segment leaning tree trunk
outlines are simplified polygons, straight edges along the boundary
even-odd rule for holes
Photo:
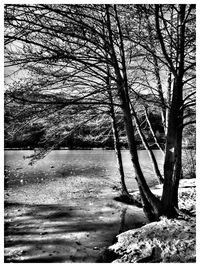
[[[120,194],[125,195],[131,198],[131,196],[128,192],[125,182],[125,178],[123,165],[121,152],[120,145],[119,136],[117,128],[116,118],[114,109],[113,104],[112,96],[110,93],[110,98],[111,106],[110,111],[112,127],[113,134],[114,140],[114,146],[117,159],[119,172],[120,176],[121,188],[122,193]]]
[[[118,93],[121,103],[121,107],[123,114],[125,127],[128,141],[128,145],[130,153],[131,159],[135,172],[136,178],[143,202],[144,206],[147,207],[149,213],[154,220],[158,219],[160,215],[161,209],[161,203],[159,199],[152,193],[149,187],[146,182],[145,178],[141,169],[138,157],[136,144],[135,139],[135,132],[132,120],[131,112],[130,107],[130,102],[128,90],[128,84],[127,79],[125,58],[124,51],[122,34],[118,17],[117,12],[116,6],[114,6],[115,16],[117,27],[119,34],[120,43],[119,45],[120,53],[122,61],[122,69],[119,64],[114,46],[113,37],[113,33],[111,28],[110,15],[110,9],[109,5],[106,5],[107,28],[108,30],[110,45],[111,52],[113,64],[116,76],[116,81]]]
[[[126,102],[123,96],[123,91],[121,91],[122,103],[123,108],[122,109],[124,117],[125,126],[128,142],[129,149],[131,157],[131,160],[133,164],[136,176],[136,178],[144,206],[148,211],[148,216],[152,221],[152,218],[157,219],[159,218],[161,210],[160,202],[151,191],[148,186],[140,166],[135,139],[134,135],[135,135],[134,127],[133,124],[130,110],[129,103],[126,103]]]
[[[121,196],[115,198],[116,200],[133,205],[140,207],[142,206],[140,202],[129,193],[127,187],[126,187],[124,171],[123,165],[121,152],[119,139],[119,135],[117,129],[116,117],[115,116],[114,109],[115,108],[111,107],[111,111],[112,127],[113,131],[114,143],[115,151],[118,163],[118,167],[120,176],[121,188]]]
[[[150,120],[148,116],[147,106],[146,108],[145,106],[145,117],[151,132],[156,145],[157,145],[157,146],[164,156],[165,152],[164,154],[164,149],[162,148],[156,135],[154,131]]]
[[[119,138],[117,130],[116,122],[115,119],[112,113],[111,117],[112,123],[112,128],[114,140],[114,145],[116,156],[117,159],[119,172],[120,176],[121,190],[121,194],[124,195],[129,195],[125,182],[125,178],[123,166],[122,157],[119,142]]]
[[[114,106],[113,99],[113,97],[111,89],[110,76],[110,69],[108,65],[107,66],[107,75],[105,78],[106,85],[109,98],[110,102],[110,112],[111,120],[113,135],[114,143],[114,147],[116,155],[118,166],[119,173],[120,177],[121,189],[121,194],[122,196],[126,196],[128,199],[132,199],[132,197],[129,193],[126,186],[125,179],[124,170],[123,165],[121,152],[120,145],[119,134],[117,129],[117,125]],[[106,53],[106,57],[108,58],[108,56]]]
[[[148,143],[144,134],[142,131],[138,118],[133,106],[131,105],[133,113],[133,117],[134,117],[136,128],[141,139],[144,146],[148,153],[151,160],[154,172],[157,177],[158,180],[160,184],[163,184],[164,179],[163,178],[160,171],[154,154]]]
[[[164,129],[166,128],[166,105],[163,93],[162,84],[160,74],[160,70],[157,55],[156,48],[157,44],[155,44],[155,39],[153,35],[152,34],[152,27],[150,22],[149,17],[147,12],[145,12],[145,15],[148,23],[147,24],[148,34],[149,42],[151,46],[152,54],[154,65],[154,72],[156,83],[157,90],[160,101],[161,107],[161,113],[162,121]]]
[[[128,191],[125,181],[125,177],[123,165],[121,150],[120,145],[119,133],[118,133],[116,117],[114,108],[113,99],[113,98],[109,81],[110,79],[108,74],[108,76],[106,81],[107,85],[107,91],[109,95],[110,103],[110,112],[112,128],[114,141],[114,146],[117,160],[119,173],[120,174],[121,190],[121,195],[115,198],[116,200],[141,207],[141,203],[131,195]]]

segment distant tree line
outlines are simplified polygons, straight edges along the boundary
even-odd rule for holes
[[[108,119],[103,116],[97,123],[94,119],[94,122],[84,125],[70,136],[69,136],[62,142],[57,146],[57,149],[63,148],[76,149],[84,149],[99,148],[114,149],[114,142],[111,125]],[[43,141],[46,135],[46,129],[42,122],[30,123],[20,130],[17,129],[22,125],[15,122],[15,130],[11,133],[9,126],[12,122],[12,118],[6,113],[6,123],[4,141],[5,141],[4,146],[5,148],[28,149],[41,148],[44,146]],[[165,140],[164,133],[164,129],[162,123],[161,117],[159,113],[155,114],[151,113],[149,116],[153,129],[157,136],[160,144],[164,147]],[[120,138],[119,142],[121,148],[128,149],[128,145],[125,130],[122,119],[121,114],[118,118],[118,128]],[[147,139],[151,144],[152,148],[158,149],[155,143],[152,135],[148,125],[145,121],[144,116],[141,116],[140,121],[141,125],[143,123],[143,130],[145,135]],[[142,142],[138,134],[136,134],[136,141],[138,149],[144,149]],[[50,145],[54,144],[53,140]]]
[[[151,220],[156,220],[162,215],[172,218],[178,214],[178,194],[179,182],[183,175],[183,145],[186,134],[194,135],[194,131],[186,131],[195,125],[196,63],[196,16],[195,5],[191,4],[155,5],[97,5],[35,4],[22,5],[5,5],[5,68],[7,73],[5,87],[6,137],[7,141],[24,134],[28,134],[27,129],[31,129],[36,121],[42,127],[40,132],[35,131],[35,135],[41,134],[39,143],[41,148],[32,158],[31,163],[42,158],[50,151],[57,148],[68,140],[92,140],[103,144],[112,133],[121,182],[123,195],[132,199],[126,187],[120,143],[123,136],[126,140],[134,170],[133,176],[137,181],[144,209]],[[161,199],[152,193],[148,185],[138,157],[138,137],[148,153],[155,175],[159,182],[163,184],[163,190]],[[164,158],[163,171],[159,169],[151,144],[152,141],[162,153]],[[164,135],[164,143],[160,138],[157,130],[158,124]],[[87,130],[88,125],[90,129],[86,138],[83,129]]]

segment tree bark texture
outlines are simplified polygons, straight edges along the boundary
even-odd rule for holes
[[[168,127],[167,135],[166,140],[166,150],[164,166],[164,178],[165,178],[162,197],[162,204],[165,215],[172,216],[175,212],[174,207],[178,207],[178,187],[181,176],[182,171],[181,167],[182,149],[182,132],[183,116],[181,107],[183,100],[183,86],[184,64],[184,47],[185,27],[184,23],[185,11],[185,5],[179,5],[179,13],[178,18],[179,20],[178,37],[177,62],[177,69],[175,77],[174,82],[171,107],[169,112]]]

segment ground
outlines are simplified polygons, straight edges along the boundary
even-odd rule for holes
[[[120,193],[108,185],[109,181],[104,180],[100,183],[99,179],[94,177],[90,178],[88,175],[74,176],[72,174],[66,175],[67,179],[63,179],[52,174],[53,180],[49,178],[47,183],[39,181],[38,183],[28,183],[22,186],[5,189],[5,262],[26,263],[42,263],[49,262],[54,263],[69,262],[96,262],[107,246],[112,244],[115,237],[118,233],[134,227],[138,227],[146,223],[146,219],[142,209],[115,201],[114,197]]]
[[[196,205],[195,201],[196,197],[195,183],[195,179],[186,180],[182,179],[180,184],[179,195],[179,208],[186,213],[181,213],[177,219],[168,219],[164,217],[159,221],[147,224],[140,228],[127,231],[117,236],[117,243],[116,243],[108,248],[116,254],[115,262],[121,263],[134,262],[177,262],[181,263],[188,262],[196,262]],[[162,189],[158,187],[151,191],[160,196]]]
[[[154,224],[146,224],[147,220],[141,208],[120,203],[113,199],[120,193],[110,183],[105,174],[100,181],[99,175],[91,176],[84,170],[78,174],[63,168],[59,177],[57,169],[61,172],[60,165],[57,166],[54,161],[46,174],[31,173],[30,177],[38,181],[33,183],[27,183],[23,175],[25,172],[22,168],[17,168],[18,179],[20,183],[23,182],[23,186],[18,186],[8,187],[5,191],[5,262],[96,262],[107,247],[113,243],[117,234],[122,233],[118,238],[118,242],[111,247],[111,251],[117,253],[117,261],[114,253],[108,253],[106,258],[102,257],[100,261],[110,261],[113,256],[117,262],[130,262],[139,260],[143,260],[151,254],[153,247],[159,257],[155,259],[159,261],[161,255],[166,252],[167,246],[164,250],[161,240],[153,234],[160,232],[160,239],[166,238],[173,245],[175,240],[180,253],[187,248],[192,257],[185,260],[192,262],[195,258],[195,179],[183,180],[181,182],[179,193],[180,199],[180,209],[190,211],[194,216],[183,217],[173,221],[164,219]],[[158,195],[161,193],[161,187],[157,186],[152,191]],[[183,261],[179,258],[173,259],[171,257],[164,261]],[[140,239],[140,243],[139,248],[135,247],[135,241]],[[177,256],[177,250],[172,254]],[[16,171],[13,179],[16,180]],[[148,233],[149,239],[145,239]],[[136,230],[125,231],[136,228]],[[165,228],[165,235],[162,233]],[[46,178],[49,182],[44,182]],[[175,233],[171,229],[176,229]],[[183,239],[181,244],[179,239]],[[162,251],[158,250],[161,246]],[[146,226],[138,228],[145,224]]]

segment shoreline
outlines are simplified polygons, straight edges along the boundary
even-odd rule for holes
[[[177,263],[196,262],[196,207],[196,193],[195,179],[183,179],[180,181],[179,194],[179,204],[180,210],[187,211],[191,215],[187,215],[181,212],[177,219],[168,219],[162,216],[160,221],[148,223],[141,227],[124,232],[116,236],[117,242],[108,247],[106,254],[115,257],[111,263],[158,263],[156,262],[165,263]],[[162,185],[158,185],[151,189],[154,194],[161,196],[162,190]],[[134,192],[134,194],[138,194],[138,192]]]
[[[8,247],[6,251],[7,261],[12,262],[87,262],[105,262],[105,260],[100,261],[98,260],[102,253],[112,242],[118,234],[134,228],[138,229],[147,222],[142,209],[122,202],[116,201],[113,198],[119,194],[116,187],[112,185],[112,180],[107,179],[108,175],[104,170],[98,173],[96,168],[94,172],[90,172],[81,166],[75,170],[74,166],[65,163],[61,164],[57,159],[51,158],[44,164],[40,163],[39,168],[26,167],[26,163],[20,155],[18,162],[15,158],[15,164],[8,167],[8,181],[16,180],[20,182],[19,186],[14,186],[11,182],[5,192],[6,196],[5,200],[9,201],[8,212],[6,218],[7,230],[7,237]],[[160,186],[154,186],[152,190],[162,191]],[[112,253],[112,260],[117,257]],[[134,195],[138,191],[132,191]],[[191,183],[193,180],[186,180]],[[111,257],[109,253],[109,262]]]

